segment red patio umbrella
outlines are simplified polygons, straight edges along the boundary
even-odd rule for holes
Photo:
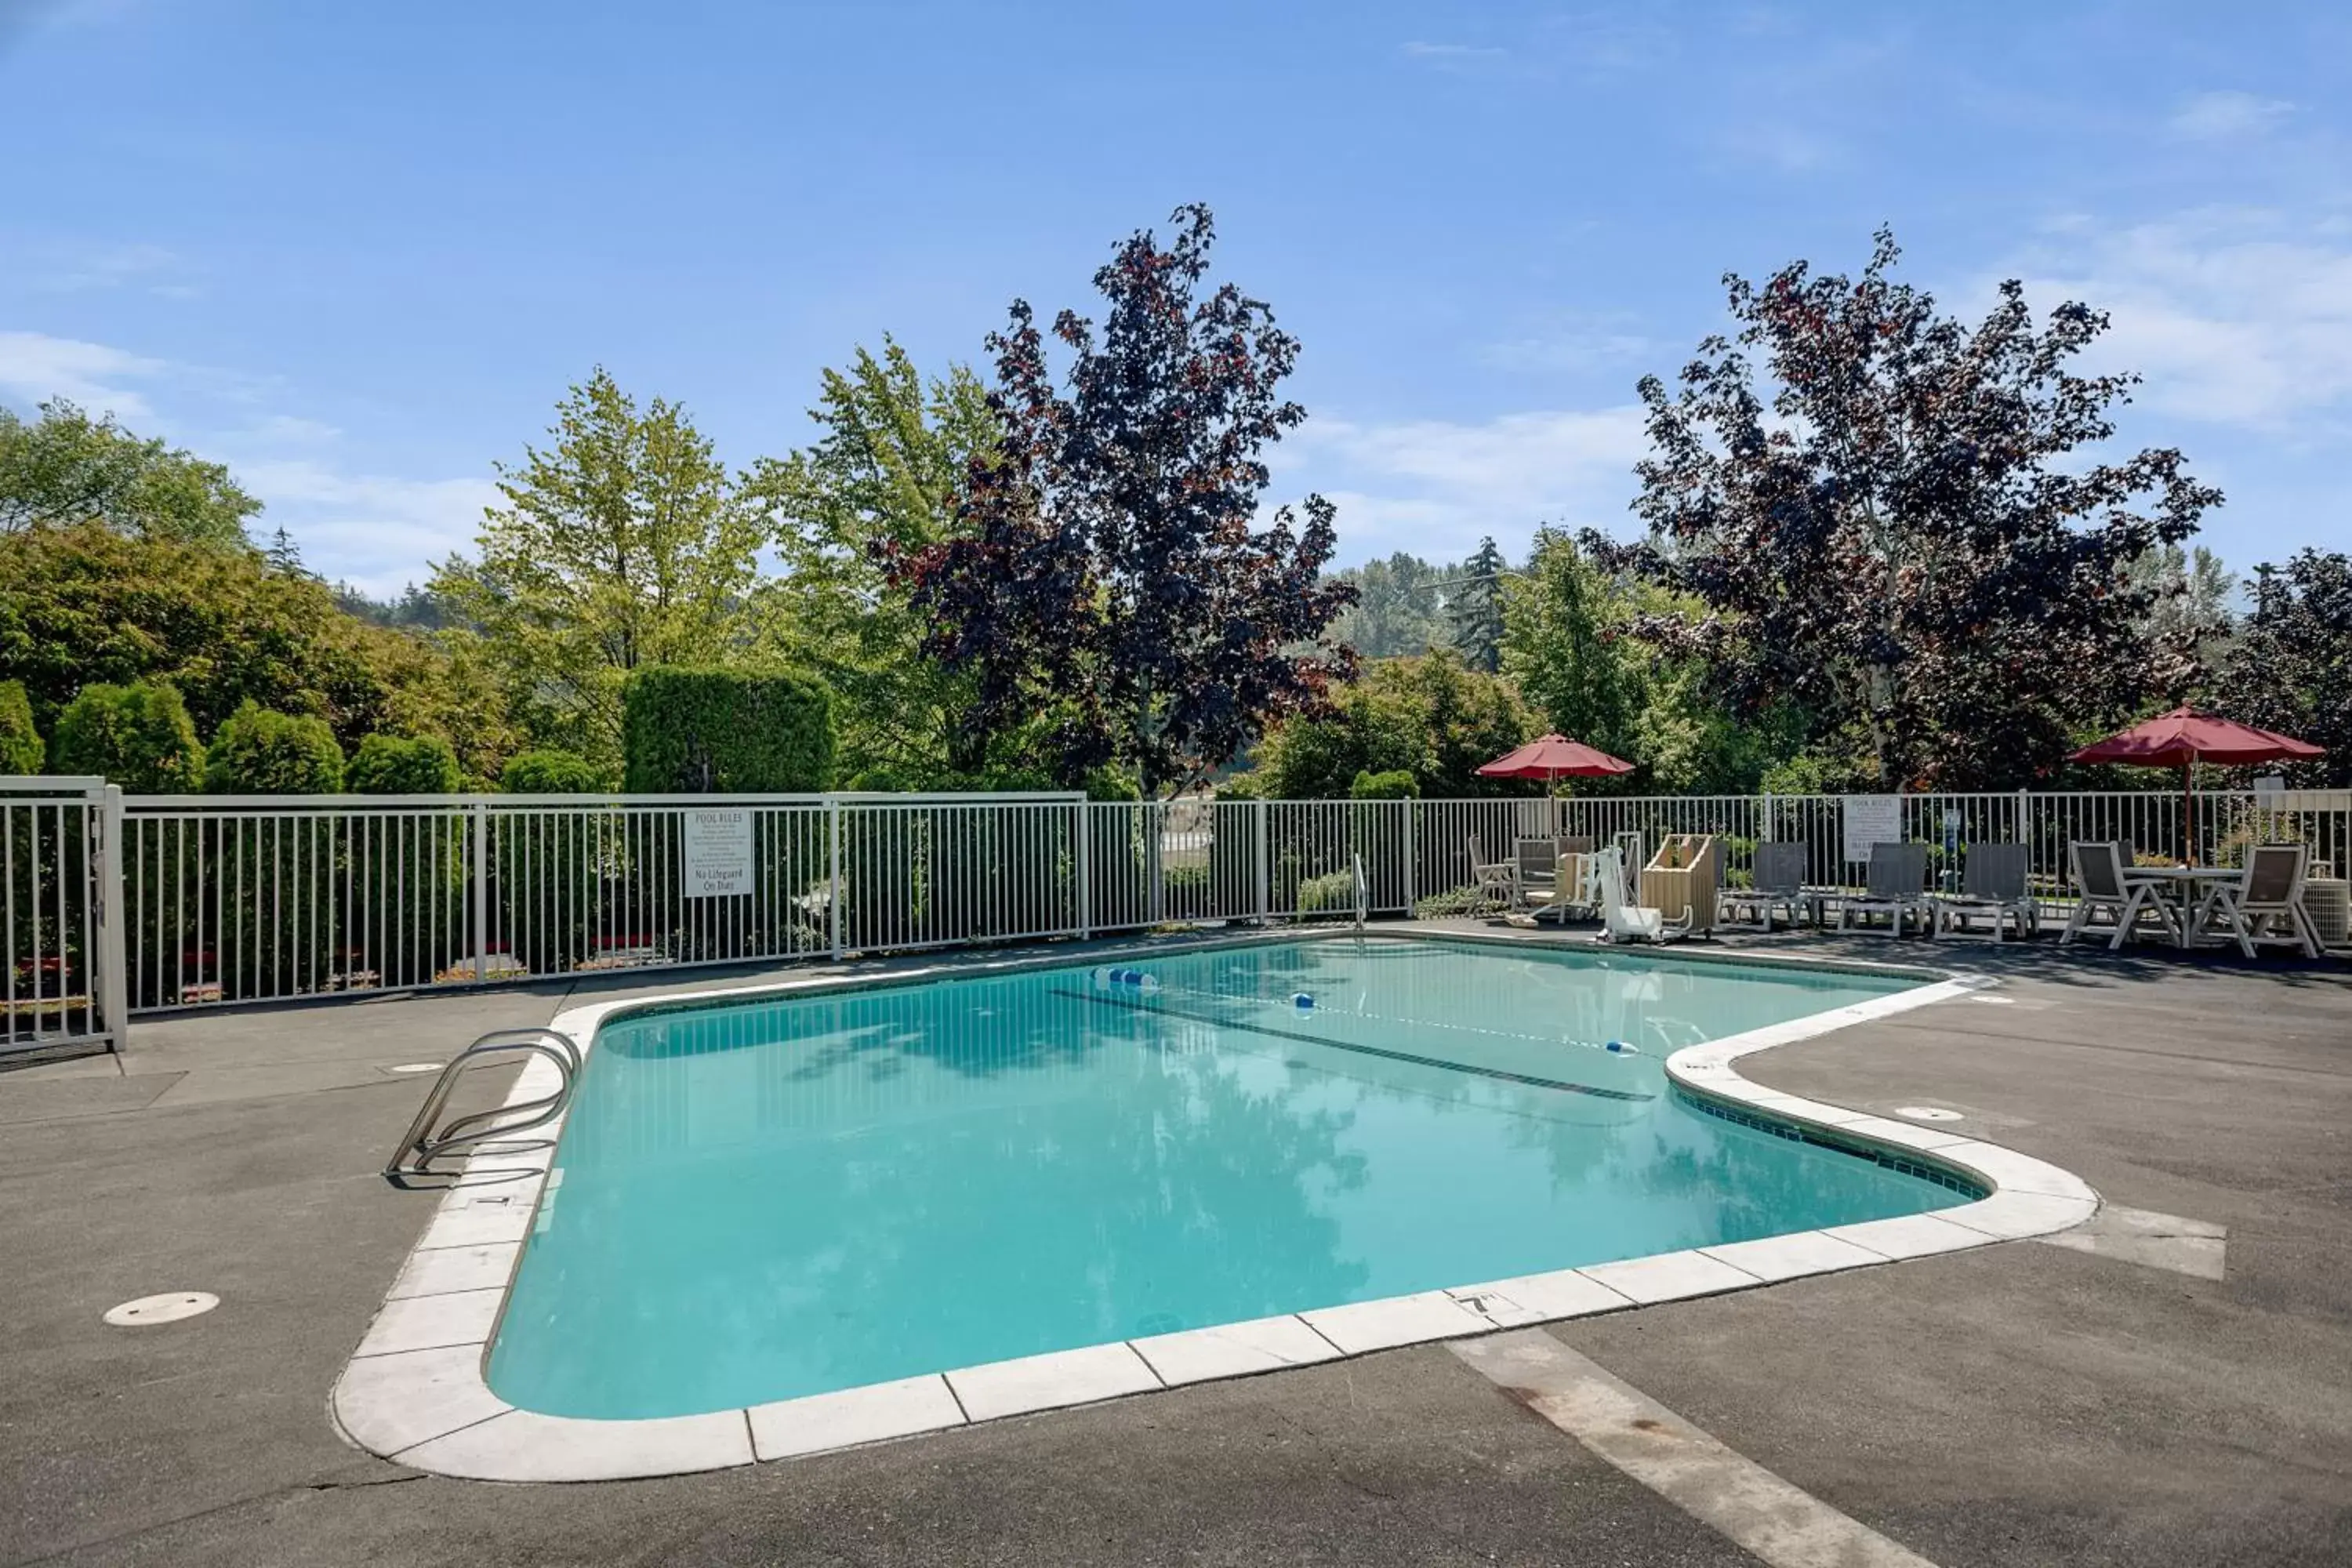
[[[1549,733],[1476,769],[1481,776],[1551,781],[1563,776],[1607,776],[1630,772],[1634,765],[1557,733]]]
[[[2182,706],[2073,753],[2071,761],[2180,768],[2184,778],[2183,859],[2193,860],[2193,766],[2200,761],[2225,765],[2246,765],[2324,755],[2324,747],[2233,721]]]

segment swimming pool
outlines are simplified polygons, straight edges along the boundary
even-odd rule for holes
[[[604,1419],[683,1415],[756,1405],[1017,1358],[1957,1205],[1982,1192],[1927,1160],[1875,1159],[1790,1136],[1766,1118],[1723,1115],[1667,1080],[1670,1052],[1891,995],[1916,980],[1628,954],[1390,938],[1324,938],[620,1016],[599,1029],[488,1353],[489,1391],[523,1411]]]

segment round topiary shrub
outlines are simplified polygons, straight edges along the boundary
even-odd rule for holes
[[[509,758],[499,773],[499,789],[506,794],[593,794],[607,792],[609,784],[589,763],[568,752],[551,748],[521,752]]]
[[[49,766],[58,774],[102,776],[131,794],[188,794],[204,788],[205,755],[179,692],[168,683],[157,681],[122,687],[100,683],[82,687],[58,717]]]
[[[323,720],[266,710],[248,698],[222,725],[205,753],[204,782],[206,793],[231,795],[304,795],[341,793],[346,763],[331,729]]]
[[[347,770],[346,785],[352,793],[372,795],[446,795],[459,792],[463,773],[449,742],[438,737],[406,737],[375,733],[362,739]]]

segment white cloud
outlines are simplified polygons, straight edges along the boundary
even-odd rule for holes
[[[136,355],[105,345],[29,331],[0,331],[0,391],[29,405],[60,396],[97,412],[110,410],[125,420],[149,416],[152,410],[142,395],[122,384],[128,381],[152,381],[171,368],[164,362]]]
[[[264,533],[283,526],[301,549],[310,569],[383,595],[428,575],[432,566],[452,551],[472,547],[485,507],[499,499],[490,479],[470,478],[424,480],[381,475],[348,473],[315,458],[265,458],[231,463],[237,480],[266,504],[260,525]]]
[[[1495,59],[1504,58],[1505,51],[1497,47],[1444,42],[1410,41],[1402,46],[1402,52],[1408,57],[1434,61],[1465,62],[1480,59]]]
[[[2146,379],[2136,397],[2144,405],[2185,418],[2293,436],[2339,430],[2352,415],[2352,247],[2342,235],[2311,226],[2293,226],[2263,213],[2210,212],[2105,233],[2078,229],[2067,236],[2063,248],[2046,248],[2024,268],[2030,302],[2045,310],[2063,298],[2078,298],[2110,315],[2113,328],[2094,351],[2098,363],[2139,371]]]
[[[1625,316],[1564,313],[1533,322],[1515,335],[1486,344],[1477,352],[1479,360],[1493,367],[1514,370],[1584,370],[1643,362],[1654,356],[1658,345],[1633,329],[1634,322]]]
[[[421,479],[354,470],[334,426],[315,418],[268,410],[262,400],[287,392],[275,379],[144,356],[102,344],[16,330],[0,332],[0,395],[27,406],[63,395],[95,412],[110,410],[142,435],[159,436],[227,465],[237,482],[265,503],[258,528],[265,534],[282,526],[302,552],[310,569],[382,595],[427,574],[433,563],[475,541],[484,507],[498,499],[492,482],[481,477]]]
[[[1403,550],[1433,559],[1459,558],[1489,533],[1516,555],[1541,522],[1621,529],[1635,484],[1631,467],[1646,448],[1639,406],[1509,414],[1476,425],[1431,420],[1368,424],[1315,418],[1283,445],[1281,468],[1286,490],[1319,489],[1338,504],[1341,564]]]
[[[2243,91],[2227,90],[2201,93],[2189,100],[2169,120],[2174,134],[2189,140],[2221,141],[2262,135],[2278,125],[2294,111],[2295,105],[2284,100],[2266,99]]]

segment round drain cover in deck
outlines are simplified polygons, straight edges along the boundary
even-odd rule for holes
[[[391,1066],[384,1070],[394,1074],[409,1075],[428,1073],[439,1071],[444,1064],[437,1062],[415,1062]]]
[[[104,1321],[114,1326],[140,1326],[175,1321],[210,1311],[220,1304],[217,1296],[201,1291],[179,1291],[151,1296],[119,1304],[103,1314]]]
[[[1895,1114],[1909,1119],[1928,1121],[1948,1121],[1963,1120],[1963,1113],[1947,1109],[1917,1106],[1896,1107]]]

